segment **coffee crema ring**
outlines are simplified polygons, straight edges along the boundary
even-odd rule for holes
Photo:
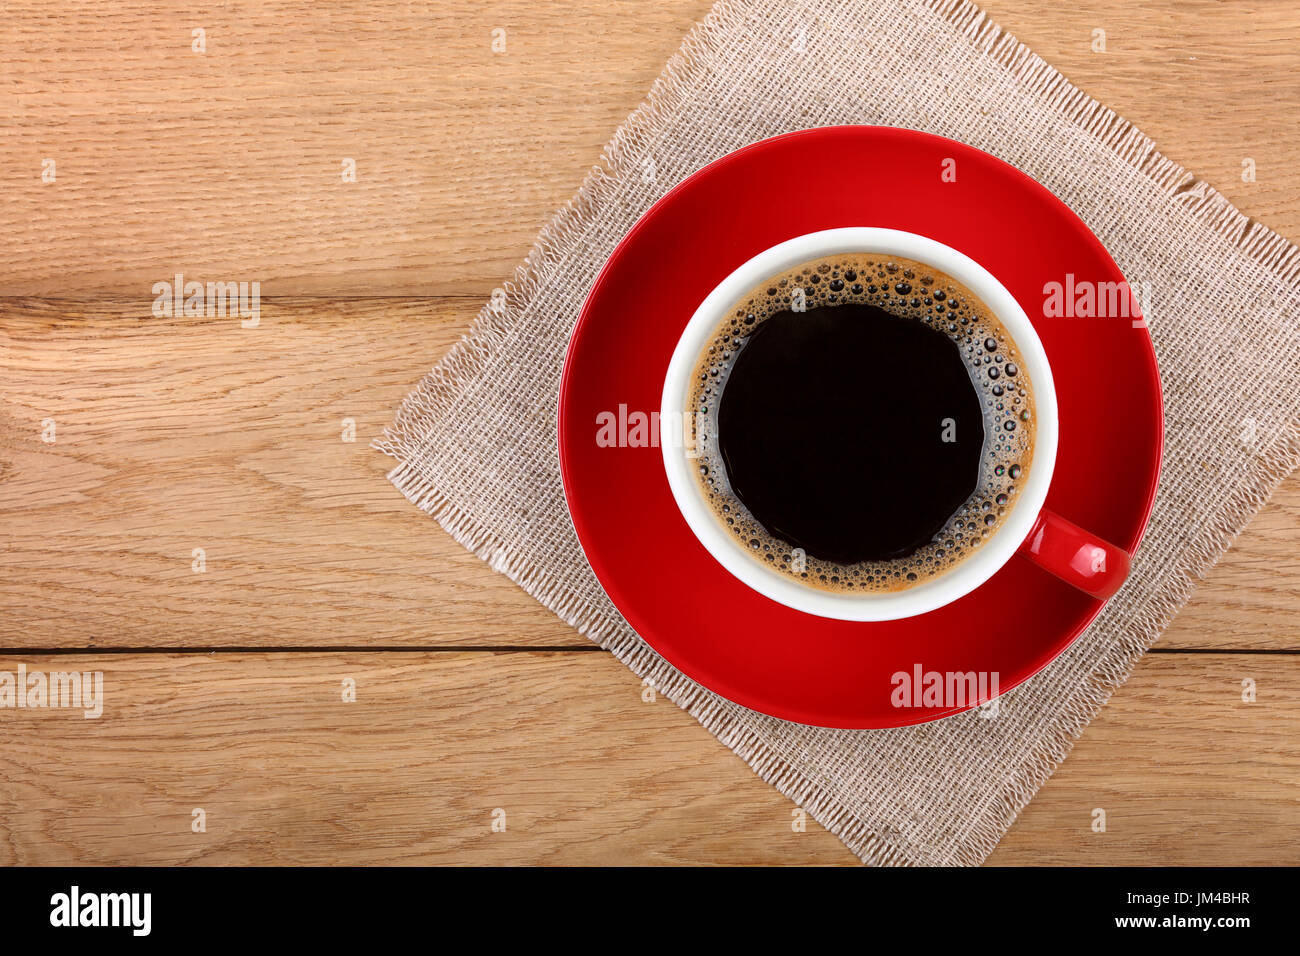
[[[703,494],[717,520],[758,560],[815,588],[836,592],[865,593],[904,590],[941,575],[965,559],[1001,527],[1032,464],[1034,429],[1033,391],[1011,336],[983,302],[952,277],[915,260],[866,253],[834,255],[811,260],[770,278],[741,298],[714,330],[696,363],[686,406],[698,455],[696,475]],[[819,556],[816,543],[797,547],[798,534],[785,534],[761,521],[732,486],[731,474],[719,440],[719,411],[732,372],[751,337],[775,316],[789,327],[803,314],[849,304],[871,306],[943,334],[957,349],[979,406],[983,427],[973,488],[935,532],[907,554],[847,562]],[[805,492],[826,496],[836,489],[816,487]]]

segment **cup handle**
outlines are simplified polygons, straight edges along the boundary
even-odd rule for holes
[[[1025,558],[1069,584],[1096,598],[1104,600],[1114,595],[1124,583],[1130,568],[1130,555],[1120,548],[1087,531],[1050,510],[1044,509],[1038,516],[1032,529],[1019,551]]]

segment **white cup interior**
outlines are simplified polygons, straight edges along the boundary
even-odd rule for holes
[[[758,593],[791,608],[824,617],[856,621],[880,621],[909,617],[939,608],[978,588],[1010,559],[1027,536],[1044,503],[1055,464],[1058,429],[1056,397],[1048,359],[1035,330],[1017,301],[994,276],[967,255],[932,239],[904,231],[872,227],[850,227],[805,234],[765,250],[738,267],[703,300],[682,333],[667,371],[661,405],[661,422],[683,422],[692,372],[719,322],[742,297],[765,280],[809,260],[842,253],[894,255],[927,264],[963,284],[990,309],[1015,341],[1035,399],[1034,450],[1028,478],[1022,485],[1003,524],[975,552],[945,572],[903,591],[856,594],[822,591],[766,566],[730,535],[712,511],[692,471],[695,466],[681,440],[660,440],[670,489],[687,524],[704,547],[726,570]]]

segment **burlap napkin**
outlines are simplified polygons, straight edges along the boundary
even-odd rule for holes
[[[974,864],[983,860],[1087,724],[1186,600],[1194,585],[1300,458],[1300,327],[1300,252],[1158,152],[1140,131],[1085,95],[967,2],[721,2],[684,41],[643,104],[619,129],[577,195],[546,227],[500,303],[488,303],[469,335],[419,384],[378,446],[400,461],[389,476],[397,487],[466,546],[660,689],[869,863]],[[1049,668],[1004,697],[996,720],[970,713],[912,729],[837,732],[788,723],[739,707],[692,683],[660,659],[622,620],[585,562],[566,509],[556,457],[555,409],[565,345],[587,290],[612,249],[643,212],[676,182],[715,158],[758,139],[799,128],[848,123],[894,125],[934,131],[984,149],[1029,173],[1072,207],[1104,243],[1132,284],[1150,283],[1147,312],[1162,372],[1167,430],[1163,478],[1156,509],[1129,583],[1086,633]]]

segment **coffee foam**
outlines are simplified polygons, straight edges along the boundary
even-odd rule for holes
[[[1010,334],[984,303],[959,282],[932,267],[910,259],[869,254],[847,253],[811,260],[771,278],[742,297],[715,328],[693,371],[687,405],[695,450],[697,481],[713,513],[726,530],[760,562],[818,589],[850,593],[901,591],[943,574],[971,555],[1002,526],[1027,478],[1033,457],[1035,414],[1032,386]],[[958,347],[983,409],[985,433],[978,486],[931,542],[905,558],[844,565],[803,554],[762,526],[731,490],[717,440],[717,407],[729,374],[748,336],[767,319],[786,311],[796,312],[849,303],[871,304],[899,316],[917,320],[947,335]]]

